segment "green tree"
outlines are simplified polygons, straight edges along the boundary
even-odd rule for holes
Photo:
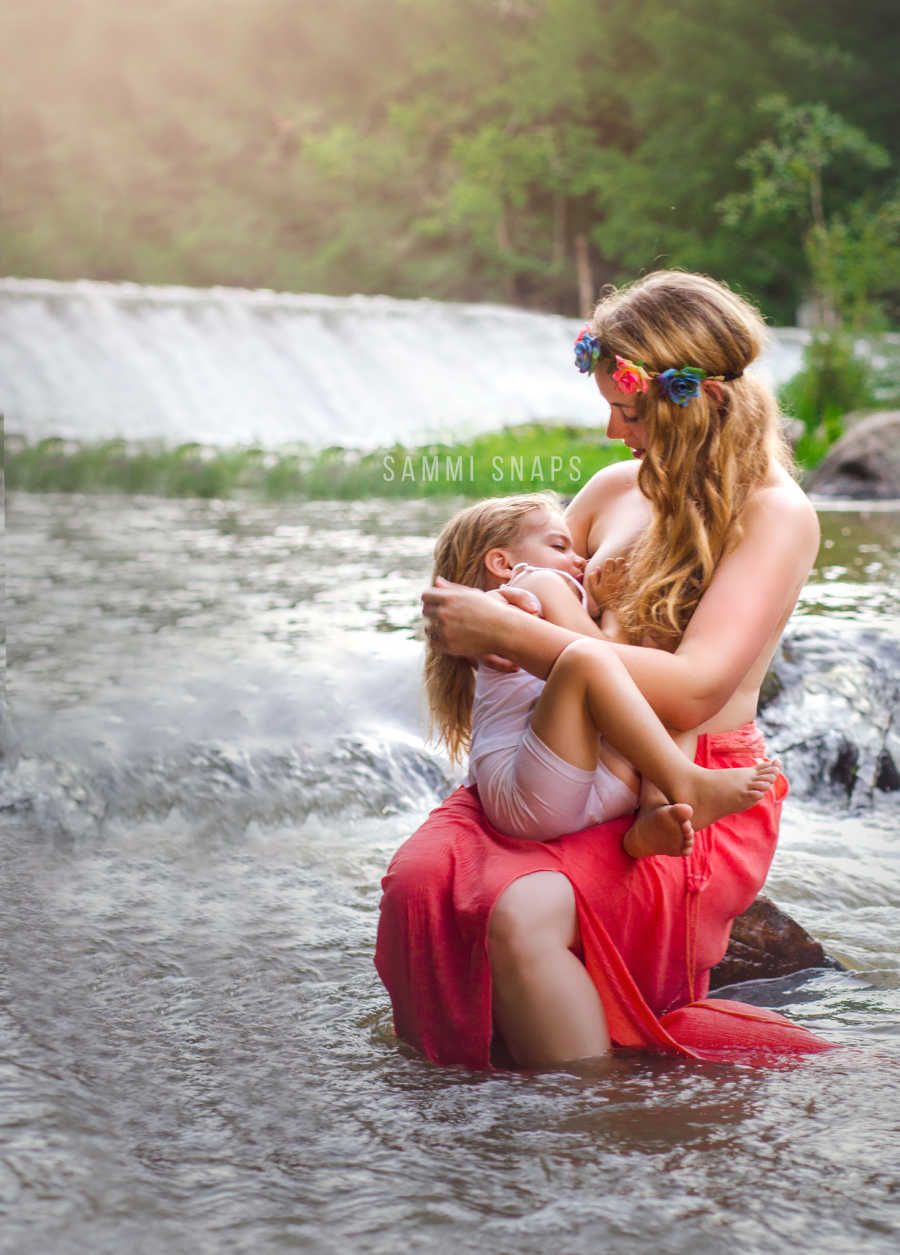
[[[770,221],[789,224],[804,246],[817,324],[800,373],[782,389],[782,403],[806,428],[796,450],[801,464],[813,465],[842,433],[844,416],[850,411],[870,406],[876,399],[874,374],[869,356],[856,353],[855,336],[884,327],[884,298],[900,289],[900,197],[891,194],[878,205],[871,190],[858,193],[858,199],[844,210],[834,209],[833,184],[848,180],[863,188],[865,175],[890,168],[890,156],[884,148],[870,140],[863,131],[819,103],[792,105],[782,96],[774,96],[761,101],[760,111],[771,120],[772,132],[745,155],[738,164],[750,174],[750,189],[727,196],[719,206],[727,222]]]
[[[736,157],[765,141],[773,125],[756,102],[779,91],[792,109],[805,101],[819,102],[896,158],[900,145],[892,105],[898,44],[888,0],[578,0],[335,0],[326,7],[271,0],[179,0],[178,5],[128,6],[117,0],[79,0],[77,7],[8,0],[0,9],[0,145],[4,154],[0,252],[7,273],[253,286],[513,301],[575,313],[581,299],[579,277],[591,290],[662,263],[711,270],[758,298],[775,319],[791,319],[820,254],[843,285],[856,286],[877,242],[866,232],[858,182],[839,161],[826,172],[825,211],[837,255],[804,251],[803,235],[769,214],[724,222],[716,206],[747,181]],[[897,169],[869,169],[868,211],[885,215]],[[878,298],[887,318],[898,317],[896,285],[887,277]],[[880,252],[875,276],[894,273]]]
[[[867,171],[882,171],[890,166],[890,155],[860,130],[819,102],[793,106],[781,95],[764,98],[759,111],[771,120],[772,133],[739,159],[738,165],[750,173],[750,190],[729,195],[719,205],[725,221],[731,225],[750,219],[792,223],[808,260],[819,320],[823,326],[841,325],[857,331],[870,321],[875,309],[875,298],[886,276],[873,262],[888,263],[888,274],[898,268],[892,258],[897,251],[897,204],[881,207],[877,218],[889,231],[879,242],[866,224],[872,209],[868,198],[853,205],[848,216],[828,213],[826,177],[834,170],[860,178]]]

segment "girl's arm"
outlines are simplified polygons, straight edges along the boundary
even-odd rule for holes
[[[696,610],[675,653],[607,642],[605,647],[616,651],[664,724],[686,730],[704,724],[728,701],[749,671],[786,623],[815,557],[818,544],[818,523],[812,506],[792,480],[757,492],[742,516],[744,534],[737,548],[721,563]],[[436,630],[436,637],[450,653],[477,654],[492,652],[503,655],[543,679],[548,674],[557,656],[580,633],[494,603],[478,591],[441,582],[423,595],[424,613]]]
[[[533,593],[540,600],[542,617],[547,621],[577,634],[603,640],[607,637],[586,611],[573,587],[565,577],[550,569],[540,569],[515,576],[506,587],[514,589],[521,588]]]

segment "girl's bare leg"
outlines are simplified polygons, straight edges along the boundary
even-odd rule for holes
[[[693,808],[689,817],[695,829],[703,828],[725,815],[750,808],[770,789],[778,773],[772,763],[761,763],[748,768],[705,769],[690,761],[677,747],[617,656],[596,642],[582,638],[568,645],[557,658],[532,715],[531,728],[550,749],[572,765],[591,771],[597,764],[597,735],[602,735],[646,777],[660,788],[669,803],[687,804]]]
[[[691,819],[692,807],[684,804],[669,804],[664,794],[646,777],[641,781],[640,808],[633,824],[623,836],[622,845],[625,852],[634,858],[663,854],[671,856],[688,856],[693,848],[694,831]],[[696,755],[697,733],[671,734],[675,744],[690,761]]]
[[[488,950],[492,974],[494,1022],[515,1062],[524,1067],[546,1066],[605,1055],[609,1051],[610,1041],[602,1002],[584,966],[569,948],[580,940],[573,888],[564,874],[538,871],[515,880],[498,898],[491,916],[488,933]]]

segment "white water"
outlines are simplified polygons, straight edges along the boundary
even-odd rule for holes
[[[269,449],[300,441],[315,448],[336,444],[360,448],[462,436],[534,420],[602,424],[606,407],[573,365],[572,343],[580,325],[575,319],[499,306],[355,296],[346,298],[221,288],[196,289],[82,281],[70,282],[0,279],[0,401],[8,432],[35,440],[55,435],[89,441],[117,438],[229,446],[255,443]],[[761,374],[777,386],[797,371],[808,332],[775,328],[770,349],[758,366]]]

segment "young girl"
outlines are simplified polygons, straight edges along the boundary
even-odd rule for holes
[[[677,746],[616,657],[608,654],[600,667],[595,651],[570,648],[557,660],[545,682],[524,671],[505,672],[436,651],[429,641],[426,651],[426,685],[433,723],[454,759],[469,750],[469,782],[476,785],[483,808],[494,827],[511,836],[545,841],[636,810],[643,775],[644,801],[639,821],[625,834],[624,849],[633,857],[658,854],[687,855],[693,844],[693,831],[756,804],[772,785],[778,769],[766,761],[751,767],[711,770],[697,766]],[[598,612],[583,589],[585,561],[576,552],[563,515],[548,496],[531,495],[488,500],[460,512],[444,527],[435,547],[435,576],[488,591],[518,586],[532,601],[531,609],[559,626],[597,637],[613,636],[608,606],[599,628],[587,611]],[[619,561],[605,564],[591,585],[597,602],[610,602],[623,572]],[[697,740],[688,735],[685,746],[692,753]]]

